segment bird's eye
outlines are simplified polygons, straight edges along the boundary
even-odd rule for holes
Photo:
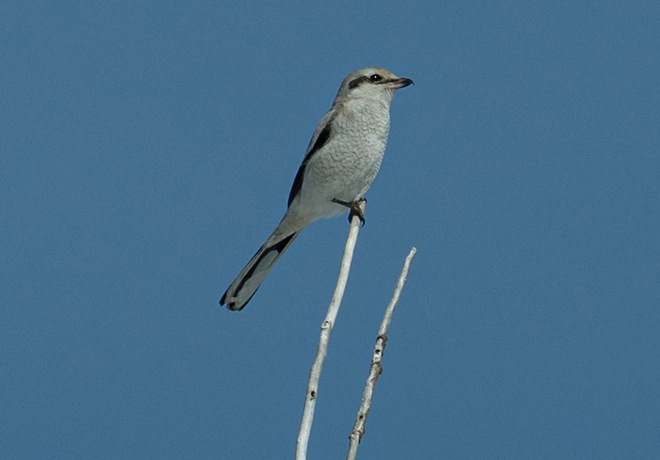
[[[373,74],[369,76],[369,81],[372,82],[376,82],[381,81],[383,77],[379,74]]]

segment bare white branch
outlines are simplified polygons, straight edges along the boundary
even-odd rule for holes
[[[318,386],[322,369],[327,353],[330,338],[344,293],[351,265],[354,250],[360,227],[360,218],[356,214],[352,218],[342,260],[335,290],[324,320],[322,324],[316,356],[311,368],[301,423],[297,439],[295,460],[306,460],[309,437],[311,432],[318,391]],[[360,210],[364,213],[366,201],[359,202]]]
[[[388,338],[387,333],[392,320],[393,313],[398,301],[406,280],[412,259],[414,258],[417,249],[413,247],[406,258],[400,275],[391,300],[387,307],[379,329],[370,368],[369,374],[367,378],[360,407],[358,411],[353,429],[349,437],[349,447],[346,460],[355,460],[357,453],[358,446],[364,435],[366,430],[366,423],[371,406],[371,402],[377,381],[382,371],[381,361],[383,357]]]

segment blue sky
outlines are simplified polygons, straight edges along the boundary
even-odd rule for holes
[[[0,84],[4,90],[0,106],[0,291],[3,301],[0,329],[0,447],[6,458],[292,458],[306,384],[320,325],[333,289],[347,228],[345,217],[315,223],[299,237],[245,310],[235,314],[217,306],[219,296],[283,215],[290,186],[315,125],[328,108],[344,75],[357,68],[378,64],[417,82],[398,93],[393,105],[390,141],[382,169],[368,196],[367,223],[360,235],[351,276],[322,378],[309,458],[342,458],[359,402],[377,328],[404,258],[412,245],[419,249],[393,323],[380,380],[359,458],[650,458],[660,456],[660,88],[660,8],[656,2],[316,2],[113,2],[10,2],[2,7]]]

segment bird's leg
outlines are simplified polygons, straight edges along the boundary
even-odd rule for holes
[[[362,198],[349,202],[348,202],[334,198],[331,201],[337,204],[347,207],[350,211],[348,219],[349,223],[350,223],[354,215],[359,218],[362,228],[364,226],[366,221],[362,207],[362,202],[366,203],[366,198]]]

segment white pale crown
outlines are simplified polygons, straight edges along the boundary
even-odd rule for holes
[[[363,98],[384,99],[390,102],[395,91],[414,83],[411,79],[397,76],[388,70],[381,67],[367,67],[353,72],[346,77],[341,85],[336,98],[337,101],[348,98]]]

